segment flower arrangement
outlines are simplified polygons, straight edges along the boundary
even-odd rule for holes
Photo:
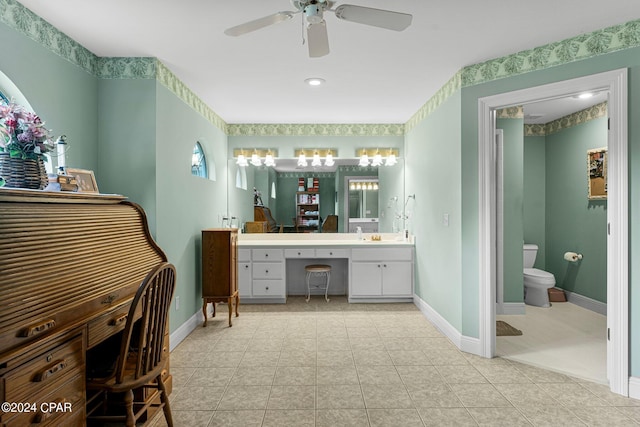
[[[13,102],[7,103],[0,103],[0,152],[9,153],[11,158],[17,158],[38,160],[44,154],[51,151],[55,148],[50,131],[44,127],[44,123],[35,113],[27,111],[24,107]]]

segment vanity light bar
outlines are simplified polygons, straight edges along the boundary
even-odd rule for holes
[[[356,157],[362,157],[367,154],[368,158],[374,158],[377,154],[382,156],[383,158],[392,155],[397,158],[399,155],[399,150],[396,148],[361,148],[356,150]]]
[[[304,154],[306,158],[313,158],[314,155],[317,154],[321,157],[327,157],[327,155],[331,155],[333,157],[337,157],[337,149],[331,148],[326,149],[296,149],[294,152],[294,157],[300,157],[301,154]]]
[[[278,157],[278,149],[250,148],[241,148],[239,149],[233,149],[233,155],[236,159],[240,155],[250,158],[253,154],[257,154],[259,158],[264,158],[269,154],[276,158]]]

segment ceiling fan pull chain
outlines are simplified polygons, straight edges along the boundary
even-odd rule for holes
[[[303,46],[306,42],[305,33],[305,23],[304,16],[302,16],[301,23],[301,32],[302,44]]]

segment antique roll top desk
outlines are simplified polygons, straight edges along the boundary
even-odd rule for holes
[[[144,212],[138,205],[128,202],[121,196],[9,189],[0,188],[0,398],[15,407],[3,405],[0,415],[0,426],[50,425],[81,426],[85,424],[85,407],[88,397],[85,388],[88,354],[96,347],[123,329],[131,301],[138,287],[150,269],[167,258],[151,237]],[[171,389],[171,378],[166,363],[165,384]],[[165,334],[165,352],[169,358],[168,339]]]

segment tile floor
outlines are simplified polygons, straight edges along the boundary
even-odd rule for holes
[[[607,321],[605,316],[571,303],[554,303],[548,308],[526,306],[526,315],[501,315],[496,317],[523,331],[523,335],[515,337],[508,336],[496,338],[496,355],[507,359],[529,364],[602,384],[607,384],[607,343],[606,339]]]
[[[174,388],[171,399],[175,425],[193,427],[305,426],[328,427],[351,426],[560,426],[621,426],[640,425],[640,401],[614,395],[604,386],[501,358],[485,359],[461,352],[430,324],[413,304],[348,304],[344,297],[333,297],[328,304],[318,295],[307,305],[302,298],[292,297],[286,305],[243,305],[232,329],[226,326],[226,316],[210,319],[207,328],[199,327],[172,352],[171,361]],[[150,423],[155,427],[165,426],[164,418],[158,417]]]

